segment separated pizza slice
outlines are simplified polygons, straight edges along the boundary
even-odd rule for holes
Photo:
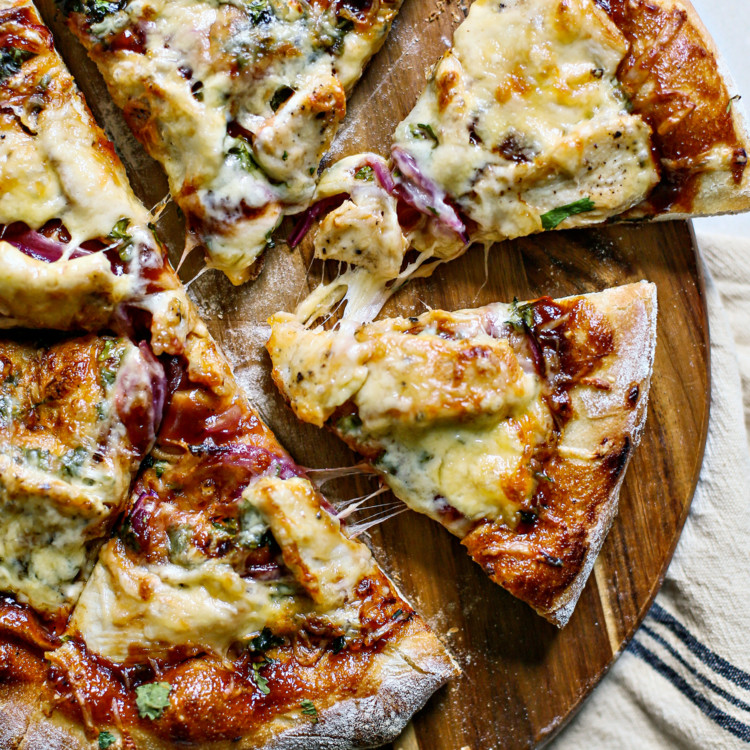
[[[398,497],[413,509],[428,515],[454,532],[491,578],[559,627],[568,622],[616,511],[620,484],[644,424],[656,336],[656,294],[654,285],[643,282],[557,301],[546,297],[526,303],[500,304],[452,313],[434,310],[417,317],[388,319],[362,325],[343,320],[335,330],[306,329],[295,316],[281,313],[271,318],[272,333],[268,345],[275,382],[300,419],[332,430],[368,460]]]
[[[0,0],[0,267],[0,328],[21,327],[96,331],[115,328],[122,333],[133,328],[133,319],[146,309],[152,320],[153,351],[177,353],[187,332],[179,320],[185,316],[183,292],[168,265],[149,213],[133,194],[122,165],[102,130],[97,126],[73,80],[53,46],[52,37],[31,3],[24,0]]]
[[[294,246],[314,218],[327,212],[314,241],[316,257],[345,261],[353,270],[317,293],[302,310],[309,316],[325,312],[347,293],[348,315],[368,320],[388,284],[415,271],[415,265],[454,258],[474,242],[491,243],[553,229],[589,226],[611,221],[665,219],[750,210],[750,174],[746,173],[748,137],[732,88],[722,69],[713,43],[688,0],[475,0],[413,109],[395,130],[390,163],[375,154],[354,155],[334,165],[321,178],[312,212],[290,239]],[[418,252],[408,267],[404,259],[409,248]]]
[[[97,740],[124,747],[167,748],[184,741],[205,748],[249,747],[329,748],[369,747],[394,739],[410,716],[457,670],[443,647],[378,566],[366,545],[348,537],[338,517],[247,404],[220,353],[200,322],[193,318],[184,355],[165,359],[170,389],[157,441],[132,492],[129,509],[115,536],[105,546],[61,638],[59,630],[33,641],[31,624],[20,621],[6,634],[23,644],[19,656],[0,669],[0,684],[13,686],[3,710],[10,717],[18,715],[25,685],[43,675],[41,707],[27,718],[21,747],[91,748]]]
[[[183,211],[195,240],[204,246],[209,264],[224,271],[236,285],[258,273],[257,261],[283,216],[306,209],[313,195],[319,163],[346,111],[346,98],[370,57],[382,45],[402,0],[313,0],[260,0],[220,3],[209,0],[164,0],[99,2],[92,0],[58,0],[72,28],[102,72],[113,96],[135,133],[152,156],[165,166],[173,198]]]

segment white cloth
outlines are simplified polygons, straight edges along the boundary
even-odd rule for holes
[[[570,725],[550,745],[550,750],[616,749],[661,750],[668,748],[715,750],[750,746],[750,474],[747,425],[750,418],[750,241],[728,236],[698,236],[705,263],[711,342],[711,410],[705,458],[689,516],[657,601],[631,643]]]

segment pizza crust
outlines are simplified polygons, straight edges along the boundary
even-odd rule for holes
[[[615,333],[615,349],[593,374],[596,379],[612,384],[606,391],[579,384],[570,393],[574,415],[565,426],[555,457],[552,501],[541,522],[552,512],[554,519],[537,536],[530,534],[519,537],[492,522],[481,524],[462,540],[472,556],[496,582],[527,602],[542,616],[560,628],[568,622],[617,511],[619,493],[629,460],[640,439],[646,416],[649,387],[656,341],[656,287],[642,282],[587,296]],[[563,568],[570,566],[575,569],[575,575],[567,580]]]
[[[640,391],[634,410],[621,410],[602,419],[605,409],[594,403],[587,404],[580,393],[572,392],[574,403],[581,413],[581,418],[586,424],[584,441],[592,451],[606,438],[615,441],[627,435],[630,445],[627,455],[620,463],[597,522],[588,533],[588,549],[581,571],[546,611],[537,611],[559,627],[564,626],[570,618],[617,512],[619,495],[629,461],[640,440],[647,414],[648,398],[656,344],[657,299],[655,286],[641,281],[641,284],[616,289],[609,293],[603,306],[599,308],[608,318],[617,334],[617,348],[609,366],[597,372],[597,376],[607,380],[612,379],[616,385],[611,401],[625,402],[628,390],[636,382]],[[642,306],[632,304],[640,299]]]
[[[314,723],[297,710],[280,716],[237,742],[230,740],[199,743],[190,746],[204,750],[348,750],[378,747],[395,739],[415,712],[422,708],[432,694],[460,671],[447,654],[438,639],[417,619],[403,631],[398,641],[390,642],[375,659],[365,678],[358,687],[358,695],[338,701],[318,712],[318,722]],[[97,746],[98,730],[107,728],[119,737],[118,727],[93,727],[87,736],[85,728],[65,714],[47,707],[37,708],[38,687],[21,686],[0,692],[0,750],[94,750]],[[175,744],[148,731],[148,721],[129,731],[133,743],[123,747],[141,750],[171,750]]]

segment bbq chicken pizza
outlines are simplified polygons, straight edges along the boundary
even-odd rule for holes
[[[51,36],[29,2],[4,0],[0,5],[0,238],[4,335],[0,339],[0,708],[0,748],[169,748],[182,744],[206,748],[258,748],[369,747],[393,740],[411,716],[457,669],[439,641],[379,567],[366,545],[349,535],[338,516],[253,411],[167,262],[149,214],[130,191],[121,165],[54,50]]]

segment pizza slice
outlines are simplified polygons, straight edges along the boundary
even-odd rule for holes
[[[731,88],[722,72],[713,43],[688,0],[476,0],[411,112],[395,129],[390,162],[374,154],[353,155],[332,166],[321,178],[313,207],[289,240],[295,246],[314,219],[325,213],[314,242],[316,258],[344,261],[351,271],[317,292],[303,309],[306,314],[325,313],[346,293],[350,314],[366,320],[377,303],[363,304],[428,261],[442,262],[458,256],[473,242],[486,244],[554,229],[589,226],[605,222],[675,218],[749,210],[750,175],[746,174],[748,135]]]
[[[95,562],[96,554],[126,502],[131,483],[141,461],[152,447],[165,395],[164,370],[145,345],[138,346],[126,338],[90,335],[58,341],[33,341],[28,336],[0,339],[0,591],[8,592],[48,617],[63,617],[71,611]]]
[[[224,271],[233,283],[240,284],[259,272],[258,259],[284,215],[304,210],[313,196],[319,163],[345,113],[347,97],[367,62],[384,41],[402,0],[313,0],[259,0],[219,3],[208,0],[164,0],[99,2],[94,0],[57,0],[72,28],[101,70],[113,96],[139,140],[166,169],[173,198],[184,212],[194,239],[204,246],[209,264]]]
[[[559,627],[568,621],[615,514],[621,482],[645,421],[656,334],[656,297],[654,285],[642,282],[597,293],[557,300],[546,297],[526,303],[500,304],[452,313],[434,310],[417,317],[388,319],[361,325],[344,319],[336,330],[306,329],[296,317],[282,312],[270,319],[272,333],[267,346],[273,365],[273,379],[299,418],[330,429],[372,464],[395,494],[411,508],[436,519],[458,537],[491,578]]]
[[[128,509],[114,536],[104,546],[69,621],[46,630],[29,611],[10,601],[0,603],[0,629],[19,647],[0,668],[0,713],[23,732],[19,747],[90,748],[96,741],[124,747],[168,748],[183,742],[206,748],[323,747],[369,747],[394,739],[408,719],[457,669],[437,639],[375,562],[367,546],[348,536],[339,518],[252,411],[205,327],[194,316],[183,355],[164,358],[168,384],[166,404],[156,443],[132,491]],[[31,712],[24,706],[30,681],[41,694]]]
[[[186,300],[180,285],[171,270],[153,224],[154,218],[134,196],[113,146],[95,122],[81,94],[54,48],[52,36],[28,0],[0,0],[0,267],[0,328],[24,327],[76,331],[116,330],[120,333],[132,333],[138,319],[149,316],[152,351],[178,353],[185,336]]]

